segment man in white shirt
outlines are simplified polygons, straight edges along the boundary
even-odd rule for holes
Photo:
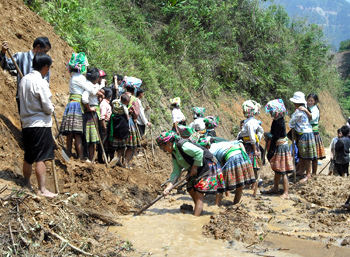
[[[32,164],[36,162],[35,170],[38,183],[38,194],[47,197],[54,197],[58,194],[55,194],[46,189],[45,182],[45,178],[46,170],[45,161],[54,159],[54,143],[51,130],[52,124],[52,119],[51,115],[54,110],[54,107],[51,101],[51,95],[48,82],[43,78],[49,72],[52,61],[50,57],[44,53],[37,53],[33,60],[33,71],[23,77],[20,83],[18,93],[20,104],[20,116],[22,124],[22,138],[25,154],[24,153],[23,173],[26,185],[31,188],[30,178],[32,173]]]

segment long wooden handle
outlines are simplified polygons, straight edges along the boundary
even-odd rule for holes
[[[143,213],[144,211],[150,207],[155,203],[165,196],[163,192],[162,195],[161,195],[154,200],[146,206],[144,207],[135,214],[135,215],[139,215]],[[169,190],[169,192],[183,182],[188,179],[189,179],[190,176],[186,176],[186,177],[174,184]]]
[[[151,136],[152,150],[153,159],[155,157],[154,152],[154,146],[153,137],[152,128],[150,128]]]
[[[143,149],[147,165],[148,169],[149,171],[150,169],[148,158],[146,152],[146,150],[140,146],[141,149]],[[136,123],[134,124],[136,128],[136,130],[140,141],[141,143],[141,138],[140,134],[139,129]]]
[[[95,118],[95,114],[96,113],[92,112],[91,113],[94,123],[95,127],[97,131],[97,133],[99,140],[100,145],[102,149],[103,155],[104,160],[105,158],[106,167],[110,166],[108,164],[108,162],[107,157],[104,149],[102,141],[100,136],[99,129],[97,125],[97,123]]]
[[[292,130],[292,147],[293,163],[293,170],[294,168],[293,179],[294,183],[296,183],[296,171],[297,173],[295,162],[295,142],[294,144],[295,138],[295,132],[293,128]]]
[[[54,176],[54,180],[56,192],[58,195],[59,193],[58,181],[55,167],[55,159],[53,159],[52,162],[52,168]]]
[[[21,71],[13,57],[11,52],[9,48],[8,47],[7,51],[12,61],[15,66],[17,71],[21,78],[23,78],[23,75]]]
[[[321,174],[324,169],[330,164],[332,160],[330,160],[323,168],[318,174]]]

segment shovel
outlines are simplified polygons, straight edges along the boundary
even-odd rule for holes
[[[136,216],[142,214],[142,213],[158,201],[165,196],[163,192],[162,195],[161,195],[154,200],[146,206],[144,207],[136,213],[133,215]],[[190,177],[190,175],[187,176],[173,185],[169,190],[169,192],[176,187],[182,183],[186,180],[188,180]]]

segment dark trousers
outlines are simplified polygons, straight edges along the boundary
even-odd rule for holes
[[[335,163],[335,171],[341,176],[343,176],[343,174],[347,174],[348,177],[349,175],[349,170],[348,172],[349,164],[350,163],[343,164],[339,164]]]

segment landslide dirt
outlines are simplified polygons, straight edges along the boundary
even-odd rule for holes
[[[0,115],[0,233],[0,250],[2,255],[14,255],[15,250],[19,255],[65,255],[78,252],[62,242],[55,234],[69,241],[70,244],[89,253],[104,255],[114,254],[123,255],[132,250],[132,245],[120,238],[115,233],[111,234],[105,230],[105,224],[118,223],[122,215],[132,213],[156,197],[160,191],[160,185],[168,178],[171,168],[170,158],[156,148],[155,157],[151,156],[151,142],[149,132],[143,145],[147,151],[150,164],[149,170],[143,156],[135,159],[132,170],[117,167],[112,169],[99,164],[87,164],[72,159],[66,164],[57,150],[55,154],[60,194],[56,199],[48,199],[36,196],[35,193],[23,188],[22,177],[23,152],[21,140],[21,127],[15,101],[16,85],[15,77],[9,72],[0,69],[0,107],[2,111]],[[0,10],[2,10],[2,28],[0,32],[0,41],[7,40],[12,52],[29,51],[35,38],[39,36],[47,36],[53,46],[49,53],[53,60],[50,83],[56,114],[60,122],[68,97],[68,89],[69,75],[65,68],[65,64],[73,51],[64,41],[57,36],[49,24],[26,7],[21,0],[8,1],[0,0]],[[206,106],[208,115],[219,115],[221,122],[218,131],[218,136],[232,139],[238,131],[239,122],[243,117],[240,104],[245,100],[238,96],[234,99],[224,96],[220,104],[204,100],[208,97],[200,94],[193,96],[193,105]],[[324,190],[322,177],[318,180],[309,182],[316,188],[312,191],[300,187],[294,191],[305,198],[305,202],[316,205],[315,211],[325,207],[327,211],[307,212],[307,206],[303,217],[310,218],[310,224],[314,221],[328,218],[342,226],[348,217],[342,210],[344,217],[332,216],[338,214],[329,210],[332,198],[337,204],[343,202],[345,195],[349,192],[348,188],[339,188],[344,194],[341,198],[331,191],[331,199],[319,199],[311,193]],[[334,131],[345,123],[339,106],[328,91],[320,93],[322,120],[322,125],[331,139],[334,135]],[[46,181],[49,190],[55,191],[53,176],[50,163],[47,163]],[[236,213],[247,214],[245,210],[228,208],[226,219],[240,221]],[[259,117],[263,122],[264,129],[268,132],[272,119],[263,113]],[[250,231],[255,221],[244,219],[247,223],[252,222],[244,232]],[[37,183],[34,174],[31,179],[35,190]],[[191,117],[190,109],[183,109],[187,117]],[[256,238],[255,236],[248,236],[250,242],[255,242]],[[326,221],[318,228],[325,231]],[[161,126],[171,128],[168,123]],[[334,179],[328,178],[327,182],[331,183]],[[160,129],[155,128],[154,136]],[[224,238],[234,238],[231,234]],[[57,132],[54,126],[53,131]]]

